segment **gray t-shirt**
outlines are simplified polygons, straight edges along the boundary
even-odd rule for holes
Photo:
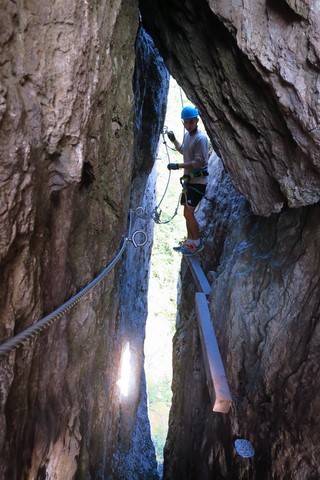
[[[190,169],[185,169],[184,173],[189,175],[190,171],[200,169],[208,165],[208,139],[206,135],[198,129],[193,133],[185,132],[184,141],[182,147],[179,151],[183,154],[184,163],[193,162],[193,167]],[[207,176],[195,178],[190,180],[190,183],[207,184]]]

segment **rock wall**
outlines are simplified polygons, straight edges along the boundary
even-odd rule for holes
[[[153,37],[170,71],[192,100],[199,108],[209,134],[237,189],[248,198],[255,213],[265,215],[280,211],[283,206],[297,207],[317,203],[319,199],[319,70],[320,66],[319,5],[316,0],[304,1],[229,1],[201,0],[196,3],[189,0],[185,2],[162,0],[156,3],[146,0],[139,0],[144,24]]]
[[[8,0],[0,6],[0,91],[1,131],[0,199],[1,217],[0,242],[0,340],[4,342],[55,309],[92,280],[118,253],[128,226],[128,211],[133,197],[142,202],[144,192],[153,192],[152,177],[147,185],[148,174],[152,168],[156,143],[162,126],[166,100],[167,74],[147,36],[141,33],[136,45],[140,19],[136,1],[70,2],[26,2],[22,5]],[[8,356],[0,359],[1,396],[0,407],[0,479],[78,479],[127,478],[122,465],[127,462],[130,478],[157,478],[155,456],[151,442],[147,416],[143,368],[143,344],[149,257],[153,231],[148,225],[148,242],[145,249],[135,249],[130,241],[122,259],[93,292],[45,331]],[[135,388],[129,408],[130,422],[126,410],[128,402],[120,393],[117,383],[120,377],[122,353],[130,336],[134,369],[131,374]],[[144,152],[138,150],[136,115],[140,117],[138,127],[151,138]],[[137,63],[134,83],[135,56],[143,57],[142,44],[148,45],[151,69]],[[152,76],[152,88],[148,90],[148,102],[143,102],[144,92],[139,69]],[[136,296],[129,309],[124,304],[130,288]],[[134,180],[139,191],[136,195],[130,190]],[[152,129],[144,120],[153,115]],[[146,175],[137,175],[142,167]]]
[[[320,54],[318,1],[221,2],[208,0],[179,2],[162,0],[155,4],[147,0],[140,0],[143,24],[154,39],[168,67],[190,98],[199,108],[208,133],[224,165],[212,164],[207,199],[198,213],[206,246],[201,256],[202,267],[213,281],[209,304],[233,399],[232,408],[228,416],[211,412],[196,321],[194,298],[195,287],[186,263],[182,261],[181,286],[174,349],[173,401],[165,450],[164,479],[253,479],[257,480],[319,478],[319,435],[316,426],[320,418],[318,397],[319,329],[319,231],[317,219],[319,214],[319,62]],[[255,450],[254,459],[243,459],[235,452],[234,441],[237,437],[251,440]]]
[[[212,412],[206,381],[196,317],[194,296],[196,288],[186,262],[182,262],[181,279],[182,289],[174,345],[173,403],[170,415],[169,432],[165,450],[165,479],[235,479],[285,479],[318,478],[320,474],[318,459],[319,451],[319,433],[316,427],[320,414],[317,392],[319,388],[319,294],[320,290],[319,269],[319,254],[320,232],[318,223],[319,205],[296,209],[287,209],[268,218],[255,217],[244,197],[238,194],[220,162],[215,162],[211,167],[211,174],[216,180],[209,190],[198,215],[206,238],[206,247],[201,256],[202,267],[211,279],[212,290],[208,301],[233,400],[231,411],[226,415]],[[252,442],[256,452],[253,459],[243,459],[235,452],[234,441],[238,438],[245,438]]]
[[[213,162],[207,199],[199,213],[206,245],[202,258],[203,269],[214,278],[209,302],[233,398],[232,411],[225,416],[211,412],[194,309],[194,286],[184,261],[182,265],[182,288],[174,347],[173,403],[165,455],[165,479],[190,479],[314,479],[319,478],[318,395],[319,333],[319,122],[319,7],[316,1],[245,2],[139,0],[142,20],[172,73],[201,112],[207,131],[225,167]],[[129,208],[153,207],[154,173],[152,166],[165,109],[167,72],[145,33],[138,38],[139,18],[137,0],[92,3],[67,1],[18,3],[8,0],[0,6],[0,142],[1,154],[0,177],[0,337],[3,342],[46,315],[83,287],[113,259],[127,230]],[[143,365],[143,345],[149,258],[153,227],[135,216],[133,228],[148,233],[147,247],[137,250],[129,241],[122,261],[94,291],[46,331],[0,361],[0,479],[59,479],[158,478],[147,418]],[[123,354],[128,344],[131,354],[130,396],[120,395],[118,384]],[[237,436],[252,440],[256,453],[252,461],[237,457],[232,443]]]

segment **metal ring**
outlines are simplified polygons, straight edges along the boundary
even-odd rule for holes
[[[142,230],[136,230],[132,235],[131,240],[135,247],[140,247],[144,246],[147,242],[148,241],[148,237],[146,233]],[[135,237],[138,235],[142,235],[143,239],[142,241],[136,241]]]
[[[140,206],[141,207],[137,207],[135,211],[136,215],[140,218],[145,219],[147,218],[147,215],[144,208]]]

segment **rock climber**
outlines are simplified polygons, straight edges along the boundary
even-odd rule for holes
[[[184,169],[184,174],[180,179],[183,189],[181,197],[181,203],[184,207],[184,216],[186,221],[187,235],[187,239],[181,242],[179,246],[173,247],[174,250],[188,256],[194,255],[203,249],[203,242],[200,236],[199,225],[195,215],[196,208],[205,194],[207,182],[208,168],[208,139],[206,135],[198,129],[199,113],[197,109],[193,106],[185,106],[181,112],[181,118],[186,131],[182,145],[176,138],[172,131],[167,132],[168,138],[174,144],[176,149],[183,155],[183,163],[168,163],[168,170]]]

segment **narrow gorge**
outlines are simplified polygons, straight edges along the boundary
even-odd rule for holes
[[[160,0],[42,1],[4,0],[0,6],[0,153],[0,480],[154,480],[159,478],[149,425],[143,350],[148,309],[147,295],[154,222],[136,214],[139,209],[151,214],[155,206],[155,162],[166,111],[169,76],[173,76],[198,110],[216,154],[211,157],[208,189],[198,214],[205,246],[198,259],[210,282],[209,307],[233,400],[228,414],[213,413],[208,391],[195,306],[196,287],[185,257],[181,261],[176,330],[173,341],[173,396],[164,455],[164,480],[316,480],[320,478],[319,390],[320,340],[320,228],[319,224],[320,176],[320,3],[316,0],[197,0]],[[92,282],[110,265],[108,273],[64,311],[17,345],[18,339]],[[255,456],[242,459],[233,443],[241,437],[251,441]],[[129,351],[131,367],[127,395],[120,389],[123,359]]]

